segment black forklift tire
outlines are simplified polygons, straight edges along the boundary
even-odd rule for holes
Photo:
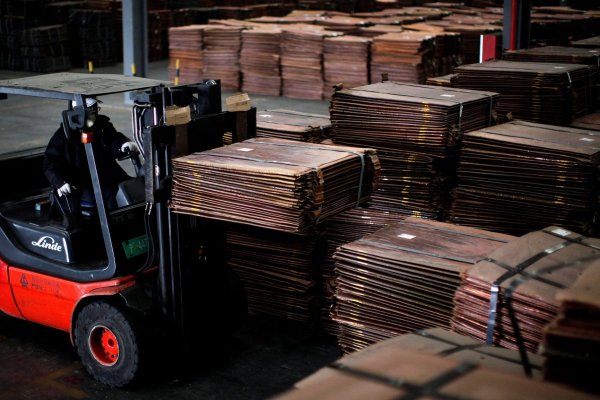
[[[92,377],[104,384],[115,387],[122,387],[128,385],[136,379],[140,371],[140,340],[136,327],[135,321],[122,310],[104,301],[96,301],[85,306],[78,315],[75,323],[74,336],[78,353],[84,366]]]

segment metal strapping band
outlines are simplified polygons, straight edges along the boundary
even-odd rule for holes
[[[592,254],[592,255],[576,260],[568,261],[555,264],[534,272],[526,276],[520,276],[512,282],[506,290],[505,296],[505,300],[513,329],[524,369],[527,376],[531,377],[532,375],[531,366],[524,343],[519,324],[512,302],[512,295],[517,288],[523,283],[530,279],[534,279],[539,275],[553,272],[564,268],[580,266],[588,261],[591,261],[600,258],[600,254]]]
[[[488,317],[486,339],[487,344],[493,344],[493,339],[495,327],[497,306],[500,288],[500,285],[505,281],[520,273],[525,269],[532,265],[541,259],[562,249],[574,243],[573,241],[565,241],[546,249],[543,251],[530,257],[514,267],[511,267],[500,261],[491,258],[487,258],[484,260],[493,263],[507,270],[506,272],[492,283],[490,290],[490,299]]]
[[[569,85],[573,84],[572,83],[572,81],[569,71],[566,71],[569,82]]]
[[[417,334],[426,338],[430,338],[444,343],[452,345],[457,347],[455,347],[436,354],[442,356],[446,356],[465,350],[471,350],[480,354],[484,355],[508,362],[514,363],[518,364],[520,361],[506,357],[495,354],[488,353],[481,350],[487,348],[497,348],[495,347],[480,343],[478,343],[467,345],[459,345],[449,340],[431,334],[422,330],[414,332]],[[540,369],[540,366],[532,366],[536,369]]]
[[[334,362],[328,366],[337,371],[353,376],[375,382],[398,389],[405,390],[409,393],[397,398],[404,400],[416,399],[422,396],[426,396],[433,397],[444,400],[462,400],[463,398],[455,396],[442,394],[437,392],[441,387],[465,375],[477,367],[477,365],[470,363],[463,363],[422,385],[413,384],[403,379],[394,378],[345,365],[340,362]]]

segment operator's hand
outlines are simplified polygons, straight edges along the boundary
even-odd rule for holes
[[[72,188],[70,184],[68,183],[66,183],[57,189],[58,196],[61,197],[61,196],[71,194],[72,190]]]
[[[125,153],[130,152],[134,153],[139,152],[139,148],[137,144],[134,142],[125,142],[121,147],[121,152]]]

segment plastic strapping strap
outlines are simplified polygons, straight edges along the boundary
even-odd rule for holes
[[[337,149],[333,146],[324,146],[312,145],[308,148],[314,148],[322,150],[339,152],[358,155],[360,157],[361,165],[361,169],[359,178],[359,182],[357,198],[356,206],[359,207],[362,195],[362,188],[364,179],[365,165],[365,153],[361,153],[354,151],[349,150]],[[277,146],[288,147],[302,147],[304,146],[298,145],[281,143],[277,143],[258,141],[252,141],[251,143],[265,144]]]
[[[445,385],[465,375],[478,367],[475,364],[464,362],[424,384],[420,385],[408,382],[404,379],[394,378],[353,367],[345,365],[340,362],[334,362],[328,366],[337,371],[353,376],[375,382],[398,389],[404,390],[408,393],[397,398],[405,400],[417,399],[424,396],[445,400],[462,400],[463,398],[455,396],[438,393],[438,390]]]
[[[567,72],[567,76],[569,81],[569,87],[572,83],[572,80],[569,72],[567,70],[566,74]]]
[[[514,308],[512,305],[512,295],[519,286],[530,279],[534,279],[540,275],[550,273],[563,268],[572,267],[576,267],[587,262],[600,258],[600,254],[593,254],[586,257],[576,260],[567,261],[552,265],[534,272],[530,274],[519,277],[512,282],[506,290],[505,296],[505,300],[514,333],[524,369],[526,375],[530,377],[532,376],[531,367],[518,321]],[[557,286],[563,286],[558,284],[557,284]]]
[[[460,137],[461,131],[462,120],[463,110],[463,104],[461,101],[460,105],[459,110],[458,131],[457,133],[458,137]]]
[[[486,339],[486,343],[490,345],[493,344],[493,340],[495,327],[498,298],[501,284],[505,281],[520,273],[525,269],[532,265],[541,259],[562,249],[574,243],[573,241],[565,241],[546,249],[543,251],[525,260],[513,268],[502,262],[491,258],[486,258],[485,260],[507,269],[505,273],[493,282],[490,289],[490,299],[488,317]]]

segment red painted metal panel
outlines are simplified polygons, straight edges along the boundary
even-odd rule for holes
[[[107,296],[114,295],[134,285],[135,281],[134,276],[129,276],[100,282],[86,283],[78,283],[14,267],[9,267],[9,279],[16,303],[24,319],[68,332],[71,330],[72,313],[80,300],[86,297],[96,295]]]
[[[12,292],[9,282],[8,268],[8,264],[4,260],[0,259],[0,311],[8,315],[19,318],[23,318],[23,317],[16,306]]]

